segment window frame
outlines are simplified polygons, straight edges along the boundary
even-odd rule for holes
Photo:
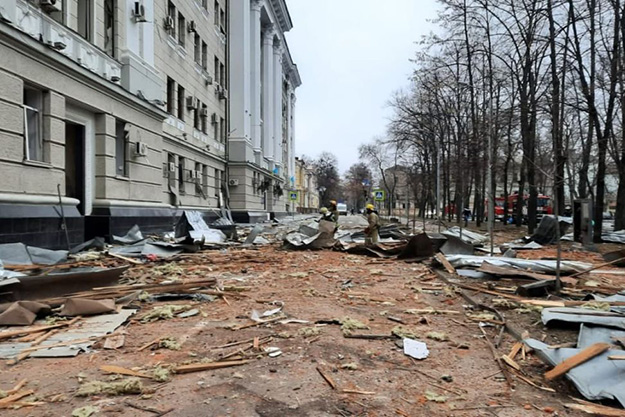
[[[179,11],[178,12],[178,18],[177,22],[178,26],[177,32],[178,38],[178,45],[183,48],[186,49],[186,19],[183,14]]]
[[[22,106],[23,110],[24,135],[23,133],[24,143],[24,160],[36,162],[45,162],[43,131],[43,91],[29,86],[24,86],[23,91],[23,102]],[[31,154],[31,143],[29,131],[29,111],[36,113],[35,122],[36,120],[36,133],[35,144],[39,155],[34,158]],[[26,103],[27,99],[27,90],[36,95],[34,99],[38,108]]]
[[[116,119],[115,151],[115,164],[116,168],[115,172],[118,177],[128,178],[128,164],[129,142],[126,136],[126,126],[127,122],[120,119]],[[120,149],[122,151],[121,160],[118,158],[120,157],[119,153]],[[121,167],[122,169],[120,173],[120,162],[122,162]]]
[[[176,114],[178,119],[184,122],[185,120],[185,107],[186,91],[184,87],[179,84],[178,83],[177,94],[177,114]]]

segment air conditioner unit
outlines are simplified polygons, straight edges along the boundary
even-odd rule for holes
[[[175,172],[176,169],[175,164],[174,162],[169,162],[168,167],[168,171],[171,172]]]
[[[187,26],[187,29],[189,33],[196,32],[197,30],[197,26],[196,22],[192,20],[192,21],[189,22]]]
[[[211,116],[211,123],[214,125],[218,123],[218,117],[216,113],[212,113]]]
[[[147,22],[146,16],[145,7],[141,1],[135,1],[133,9],[132,14],[135,20],[135,22]]]
[[[197,177],[196,176],[197,171],[193,170],[188,170],[187,173],[187,180],[193,180]]]
[[[175,21],[174,23],[174,18],[171,16],[166,16],[164,20],[164,27],[166,30],[170,30],[174,29]]]
[[[143,142],[135,142],[134,152],[136,156],[147,156],[148,152],[148,147],[147,143]]]
[[[202,107],[200,110],[200,117],[204,118],[208,117],[208,109],[206,107]]]
[[[39,3],[42,8],[47,12],[58,12],[62,11],[62,1],[60,0],[40,0]]]
[[[199,105],[199,101],[196,97],[192,96],[187,96],[186,101],[186,106],[188,110],[192,110],[197,108]]]
[[[220,87],[220,91],[218,92],[219,96],[219,99],[222,100],[228,99],[228,90],[223,87]]]
[[[202,70],[202,76],[204,77],[205,81],[205,85],[212,85],[213,83],[213,79],[206,70]]]
[[[229,186],[234,187],[235,187],[239,185],[239,180],[237,179],[229,179],[228,184]]]

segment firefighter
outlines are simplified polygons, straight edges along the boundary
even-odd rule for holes
[[[338,229],[338,227],[339,213],[336,200],[331,200],[328,209],[331,215],[331,219],[335,224]]]
[[[372,204],[367,204],[366,209],[367,216],[368,226],[365,230],[366,239],[364,243],[368,246],[377,244],[379,240],[379,235],[380,221],[379,216],[375,208]]]

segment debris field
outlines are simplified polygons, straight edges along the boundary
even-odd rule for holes
[[[602,415],[625,415],[616,398],[591,403],[579,393],[588,382],[571,380],[569,375],[606,355],[617,356],[625,338],[599,343],[591,337],[584,347],[578,339],[579,323],[569,326],[545,326],[545,312],[551,308],[580,308],[602,318],[620,319],[619,301],[583,300],[589,293],[602,297],[616,294],[625,282],[621,268],[606,264],[602,256],[565,243],[561,259],[589,264],[600,272],[563,275],[564,290],[558,298],[547,284],[520,296],[517,289],[529,283],[545,282],[529,275],[549,276],[526,269],[510,273],[484,262],[475,271],[490,269],[490,279],[469,278],[461,272],[468,268],[453,265],[454,256],[439,254],[421,259],[400,260],[383,254],[367,256],[335,250],[287,250],[279,242],[253,246],[227,246],[138,263],[110,256],[80,262],[82,266],[126,267],[118,283],[75,293],[71,296],[38,300],[51,306],[55,315],[31,325],[0,329],[0,406],[2,415],[29,416],[326,416],[485,416]],[[555,248],[547,246],[535,250],[516,250],[516,259],[553,260]],[[574,351],[548,360],[542,355],[567,349]],[[59,307],[75,311],[60,317]],[[392,244],[385,243],[377,251],[387,251]]]

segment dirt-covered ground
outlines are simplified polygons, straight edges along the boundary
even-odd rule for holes
[[[127,272],[133,279],[166,279],[170,272],[175,279],[214,275],[222,285],[241,287],[240,297],[228,296],[211,302],[177,301],[165,303],[134,302],[142,308],[125,328],[125,345],[117,350],[104,350],[99,342],[92,351],[73,358],[29,358],[15,365],[0,364],[0,389],[8,390],[24,377],[40,402],[37,406],[2,410],[2,416],[71,416],[74,409],[87,406],[97,407],[96,416],[154,416],[167,410],[173,416],[505,416],[580,415],[562,408],[569,395],[578,395],[565,380],[546,384],[541,375],[547,368],[531,354],[516,356],[524,378],[556,392],[538,389],[510,373],[511,386],[503,376],[477,322],[468,315],[477,314],[455,288],[447,285],[425,264],[376,259],[331,251],[302,252],[284,251],[273,245],[255,249],[232,249],[188,255],[172,264],[157,263]],[[167,383],[141,378],[142,394],[116,396],[100,395],[79,398],[75,393],[88,381],[117,379],[99,370],[102,365],[114,365],[151,375],[155,368],[219,360],[226,356],[231,360],[250,359],[240,366],[171,376]],[[348,318],[356,320],[368,328],[352,330],[352,334],[388,335],[406,332],[427,343],[430,357],[419,362],[403,354],[400,337],[372,340],[346,337],[340,325]],[[551,335],[540,323],[538,311],[501,310],[515,327],[549,343],[561,341],[576,333]],[[167,304],[190,305],[201,312],[196,316],[142,323],[139,319],[154,307]],[[255,323],[249,318],[253,309],[262,313],[283,304],[282,312],[267,319],[279,317],[309,321],[283,324],[279,321],[235,330],[239,327]],[[182,343],[180,350],[140,348],[151,341],[172,336]],[[504,333],[496,355],[508,354],[516,340]],[[484,327],[489,341],[498,342],[499,327]],[[491,303],[494,297],[467,292],[481,302]],[[271,358],[263,349],[276,346],[283,353]],[[441,315],[421,311],[427,309],[446,310]],[[321,371],[334,383],[334,388],[322,377]],[[246,342],[232,347],[221,347],[236,342]],[[256,337],[260,343],[257,350],[253,345]]]

